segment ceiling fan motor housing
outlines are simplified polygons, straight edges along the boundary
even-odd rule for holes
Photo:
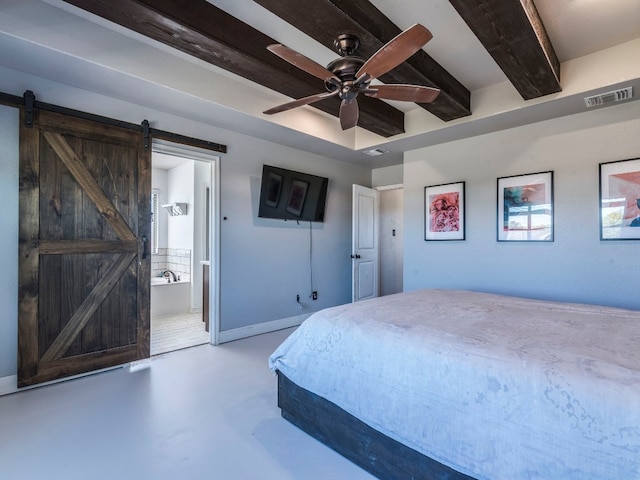
[[[356,74],[360,69],[361,66],[365,63],[365,59],[354,55],[341,57],[331,62],[327,65],[327,69],[340,79],[344,88],[345,82],[354,82],[356,79]],[[332,92],[341,87],[325,81],[325,86],[328,91]],[[363,88],[366,85],[362,85]]]
[[[334,46],[341,57],[329,63],[326,68],[341,80],[341,87],[329,82],[325,82],[326,89],[331,93],[341,88],[340,98],[354,98],[357,94],[357,89],[352,89],[350,83],[356,81],[356,75],[360,68],[366,61],[355,53],[359,46],[360,42],[357,36],[350,34],[341,34],[334,42]]]

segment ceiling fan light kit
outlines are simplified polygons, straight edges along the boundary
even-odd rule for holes
[[[395,84],[371,86],[373,80],[395,68],[419,50],[432,38],[432,34],[422,25],[416,24],[392,39],[367,60],[355,55],[360,40],[354,35],[342,34],[334,42],[334,46],[341,56],[324,67],[312,60],[281,44],[269,45],[267,49],[281,58],[300,69],[323,80],[327,91],[299,99],[269,109],[262,113],[270,115],[313,103],[337,95],[341,100],[339,116],[342,130],[346,130],[357,126],[359,115],[357,97],[360,93],[374,98],[422,103],[430,103],[438,96],[440,89],[417,85]]]

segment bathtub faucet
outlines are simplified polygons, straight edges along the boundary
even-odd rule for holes
[[[169,270],[165,270],[162,275],[165,277],[170,278],[170,275],[173,279],[173,282],[177,282],[177,278],[175,273],[173,271]],[[169,281],[171,281],[170,279]]]

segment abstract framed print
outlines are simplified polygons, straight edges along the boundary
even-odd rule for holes
[[[600,164],[600,204],[600,240],[640,240],[640,158],[636,158]]]
[[[465,182],[451,183],[424,187],[425,214],[425,241],[438,240],[465,240]]]
[[[541,241],[552,242],[554,238],[553,171],[544,172],[522,175],[497,178],[497,241]]]

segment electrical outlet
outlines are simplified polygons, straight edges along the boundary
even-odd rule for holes
[[[317,291],[313,291],[312,294],[312,300],[317,300],[318,298],[318,293]]]

